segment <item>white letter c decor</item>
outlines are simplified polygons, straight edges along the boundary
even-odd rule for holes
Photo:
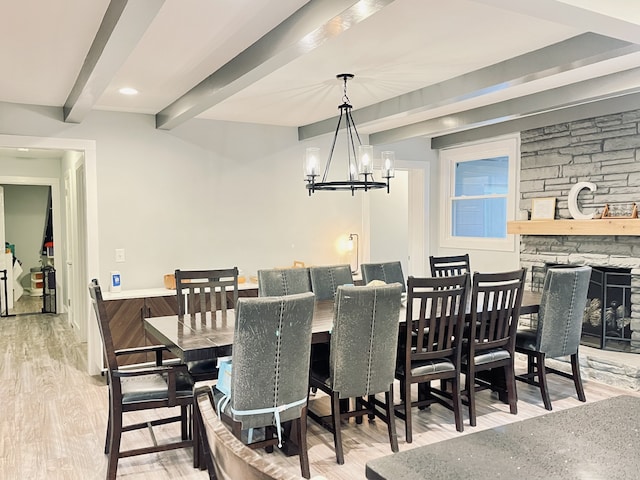
[[[589,189],[591,191],[595,191],[597,188],[595,184],[591,182],[579,182],[572,187],[569,193],[568,198],[568,208],[571,215],[573,219],[581,220],[582,219],[592,219],[595,215],[595,211],[588,214],[585,214],[581,212],[577,204],[577,198],[581,190],[585,188]]]

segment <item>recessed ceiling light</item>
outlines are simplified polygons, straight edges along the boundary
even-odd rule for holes
[[[28,148],[20,147],[16,149],[19,151],[22,152],[28,152],[29,150]]]
[[[124,87],[119,89],[119,93],[123,94],[124,95],[135,95],[139,93],[137,89],[130,87]]]

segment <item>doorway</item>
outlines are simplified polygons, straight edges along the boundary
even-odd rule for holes
[[[50,281],[55,279],[54,246],[52,216],[51,185],[33,185],[3,184],[4,198],[4,207],[0,214],[4,220],[6,246],[11,253],[12,285],[7,286],[13,290],[12,308],[8,310],[8,315],[39,314],[47,311],[44,307],[45,301],[55,297],[55,284]]]

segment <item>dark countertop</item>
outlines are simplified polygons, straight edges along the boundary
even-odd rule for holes
[[[640,476],[640,397],[619,396],[495,428],[470,434],[376,459],[366,463],[366,478],[372,480],[455,479],[494,480],[499,479],[618,480],[637,480]]]

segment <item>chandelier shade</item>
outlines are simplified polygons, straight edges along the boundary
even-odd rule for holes
[[[352,106],[347,95],[347,81],[353,78],[354,74],[340,74],[335,77],[344,82],[343,104],[339,105],[340,114],[326,164],[321,175],[320,170],[320,149],[316,147],[308,147],[305,152],[304,167],[305,179],[307,183],[306,187],[310,195],[316,191],[322,190],[337,191],[351,191],[352,195],[358,190],[368,191],[369,190],[386,188],[388,194],[390,187],[390,178],[394,178],[394,152],[387,151],[382,153],[381,176],[386,181],[376,181],[374,177],[374,170],[373,147],[362,143],[352,116]],[[328,176],[339,135],[342,126],[346,139],[345,180],[329,180]]]

